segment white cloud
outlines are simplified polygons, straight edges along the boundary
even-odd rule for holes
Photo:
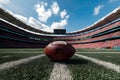
[[[98,15],[100,11],[100,9],[104,6],[102,5],[98,5],[98,6],[94,8],[94,15]]]
[[[53,2],[52,5],[49,6],[47,3],[43,2],[40,3],[42,4],[37,4],[35,5],[35,9],[38,14],[39,20],[42,22],[47,22],[47,21],[51,16],[56,15],[60,13],[61,14],[57,16],[60,16],[62,20],[58,21],[60,22],[53,21],[50,27],[46,26],[48,25],[42,24],[43,27],[44,25],[44,30],[47,29],[45,30],[52,31],[54,29],[61,29],[65,28],[65,27],[68,23],[68,21],[67,21],[69,17],[69,15],[68,15],[66,10],[65,9],[60,12],[59,13],[60,9],[59,6],[57,2]]]
[[[0,3],[3,4],[7,4],[11,1],[9,0],[0,0]]]
[[[65,9],[60,13],[61,18],[63,19],[66,15],[67,13]]]
[[[10,2],[10,0],[0,0],[0,7],[3,8],[4,8],[3,5],[8,5]]]
[[[58,3],[57,2],[53,2],[53,3],[51,7],[53,14],[57,15],[60,9]]]
[[[46,10],[45,8],[47,5],[47,3],[40,3],[42,4],[37,4],[35,5],[35,9],[38,14],[39,18],[38,19],[43,22],[46,22],[47,21],[50,16],[51,18],[52,13],[51,9]]]
[[[60,15],[61,19],[64,19],[59,21],[60,22],[54,22],[56,21],[52,22],[52,23],[50,27],[53,29],[65,29],[65,27],[68,23],[68,21],[67,21],[69,17],[69,15],[68,15],[66,10],[64,8],[64,10],[60,12]],[[57,3],[58,2],[54,2],[52,6],[54,5],[54,9],[52,7],[52,10],[55,10],[53,11],[53,15],[55,11],[56,10],[56,14],[59,14],[57,12],[59,12],[59,7]],[[56,8],[55,7],[56,4]]]
[[[67,20],[65,19],[63,20],[62,20],[59,22],[53,22],[51,26],[52,29],[64,29],[67,24]]]
[[[64,18],[68,19],[70,16],[68,15]]]
[[[53,29],[50,27],[44,24],[40,24],[44,27],[43,31],[49,32],[53,32]]]
[[[68,21],[69,15],[66,15],[64,19],[58,22],[54,22],[51,24],[51,28],[54,29],[65,29],[65,27],[68,23]]]
[[[40,30],[43,29],[44,29],[42,25],[41,27],[41,23],[32,17],[31,16],[28,20],[28,24],[35,28]]]
[[[47,25],[43,24],[34,18],[32,17],[31,16],[28,20],[28,24],[32,26],[34,28],[45,31],[50,32],[54,31],[49,27]]]
[[[33,7],[35,7],[35,11],[37,12],[39,21],[36,19],[32,17],[30,17],[28,18],[21,15],[16,14],[8,10],[4,10],[6,11],[10,14],[14,16],[16,18],[28,25],[29,25],[34,28],[45,31],[49,32],[53,32],[53,29],[64,29],[65,27],[68,23],[68,21],[69,15],[68,15],[66,10],[65,9],[61,10],[63,12],[60,12],[60,9],[57,3],[58,2],[53,2],[53,4],[49,6],[47,3],[43,2],[39,3],[41,4],[37,4]],[[42,22],[46,22],[52,15],[55,16],[53,15],[60,17],[60,19],[57,23],[57,21],[50,22],[53,23],[49,26],[48,26]],[[59,14],[61,15],[56,15]]]
[[[13,13],[12,11],[8,10],[5,11],[7,12],[16,18],[25,23],[26,23],[28,19],[25,17],[21,15]]]
[[[28,18],[18,14],[13,13],[12,11],[6,10],[5,11],[13,16],[24,23],[31,26],[32,27],[36,29],[45,31],[49,32],[53,32],[52,28],[47,26],[47,25],[44,24],[35,19],[36,18],[30,17]]]
[[[16,18],[24,22],[27,22],[27,18],[21,15],[16,14],[13,16],[18,17]]]
[[[114,1],[119,1],[117,0],[109,0],[109,3],[116,2]]]

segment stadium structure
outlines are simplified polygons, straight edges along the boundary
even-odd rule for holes
[[[51,42],[56,41],[65,41],[71,44],[76,48],[109,48],[120,47],[120,7],[118,8],[117,8],[107,15],[96,22],[90,26],[81,30],[76,31],[72,32],[67,32],[66,34],[64,29],[64,34],[59,34],[59,31],[57,34],[36,29],[29,25],[23,22],[18,19],[17,19],[9,13],[1,8],[0,9],[0,48],[43,48],[48,44]]]

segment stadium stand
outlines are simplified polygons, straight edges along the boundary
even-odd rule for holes
[[[119,48],[120,46],[120,7],[117,8],[107,15],[90,26],[84,29],[76,31],[63,34],[55,34],[50,32],[46,32],[41,30],[35,29],[31,26],[23,22],[18,19],[17,19],[8,12],[1,8],[0,9],[0,48],[29,48],[35,48],[40,47],[38,48],[43,48],[48,44],[51,42],[56,41],[65,41],[71,44],[76,48],[112,48]]]

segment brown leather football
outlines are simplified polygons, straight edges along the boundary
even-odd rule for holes
[[[74,55],[75,51],[75,48],[70,44],[64,41],[54,41],[56,42],[52,42],[45,47],[44,52],[49,58],[55,61],[63,61],[67,60]]]

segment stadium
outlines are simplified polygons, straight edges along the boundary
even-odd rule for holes
[[[120,80],[120,27],[120,7],[118,7],[107,15],[94,23],[90,26],[80,30],[72,32],[66,32],[66,30],[62,29],[53,32],[48,32],[36,29],[32,27],[17,19],[6,11],[4,9],[0,8],[0,80],[49,80],[47,79],[54,80]],[[63,41],[67,42],[73,46],[76,50],[76,52],[74,56],[69,60],[65,62],[60,63],[49,60],[44,54],[43,50],[49,43],[54,41]]]

